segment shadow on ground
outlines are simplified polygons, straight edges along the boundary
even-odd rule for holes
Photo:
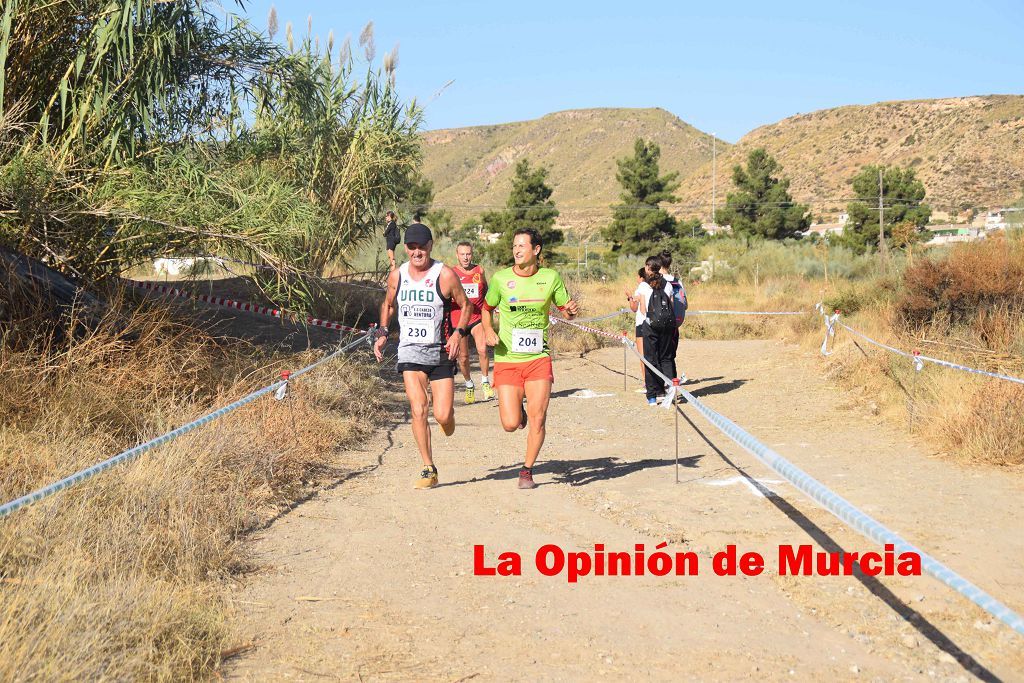
[[[902,600],[877,578],[864,574],[859,565],[854,563],[854,576],[868,591],[939,649],[953,657],[965,671],[986,682],[1001,680],[969,653],[965,651],[920,612]],[[788,518],[826,552],[847,554],[846,550],[826,531],[809,518],[794,505],[753,477],[726,455],[719,447],[691,418],[685,411],[677,407],[679,414],[689,425],[700,439],[704,441],[727,466],[733,469],[763,495],[767,501]]]
[[[548,483],[567,484],[574,486],[582,486],[599,481],[615,479],[650,468],[672,466],[676,462],[674,458],[659,459],[651,458],[636,460],[623,460],[616,457],[603,457],[572,461],[551,461],[542,463],[534,467],[534,474],[543,478],[551,474],[552,480],[538,482],[539,487]],[[520,469],[520,464],[493,468],[484,476],[461,481],[442,483],[438,487],[463,485],[490,480],[517,480]],[[702,454],[679,459],[679,466],[695,469]]]
[[[736,379],[725,382],[721,382],[695,389],[689,392],[696,397],[700,397],[727,393],[739,388],[751,380],[747,379]]]

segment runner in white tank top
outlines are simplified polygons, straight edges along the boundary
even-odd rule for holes
[[[374,350],[378,362],[383,361],[383,348],[389,335],[388,324],[394,314],[398,314],[399,329],[398,368],[402,375],[411,410],[413,432],[424,466],[415,488],[432,488],[438,484],[438,474],[433,462],[430,430],[427,421],[428,403],[427,388],[433,398],[433,415],[445,434],[450,436],[455,428],[453,405],[454,394],[453,359],[458,355],[460,338],[468,333],[462,328],[450,330],[450,312],[453,304],[461,310],[461,320],[469,320],[474,310],[453,270],[430,257],[433,244],[431,231],[423,224],[413,223],[405,230],[405,245],[409,260],[388,276],[386,294],[380,310],[380,326]]]
[[[409,273],[409,261],[400,265],[396,299],[400,337],[398,352],[399,371],[404,363],[430,366],[442,365],[443,347],[451,334],[450,313],[450,300],[441,294],[440,274],[445,265],[439,261],[434,261],[425,276],[415,279]]]

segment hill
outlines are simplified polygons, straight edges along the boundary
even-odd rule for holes
[[[637,137],[655,140],[662,148],[662,171],[678,171],[683,178],[711,159],[712,143],[709,136],[662,109],[588,109],[556,112],[535,120],[495,125],[430,131],[423,135],[424,175],[435,182],[436,204],[453,211],[458,219],[504,205],[509,192],[515,163],[525,157],[550,169],[549,182],[554,190],[553,198],[566,217],[606,216],[611,203],[617,201],[620,189],[615,177],[616,169],[615,159],[630,155]],[[720,153],[729,144],[718,141]]]
[[[1020,196],[1024,180],[1024,95],[995,95],[846,106],[797,115],[753,130],[734,145],[718,141],[717,184],[719,207],[731,187],[731,168],[756,147],[765,147],[782,165],[797,199],[811,203],[816,214],[839,212],[850,195],[849,181],[862,165],[876,163],[913,166],[927,188],[929,200],[936,209],[1004,204]],[[605,220],[620,191],[615,178],[615,159],[631,154],[633,140],[640,136],[658,141],[662,148],[662,170],[680,172],[678,215],[708,217],[712,188],[711,137],[661,109],[595,109],[558,112],[532,121],[477,127],[432,131],[424,134],[425,174],[435,182],[437,204],[451,208],[458,218],[503,205],[511,184],[512,165],[523,156],[548,167],[563,221],[588,224]]]
[[[763,146],[780,162],[791,181],[795,198],[812,203],[815,212],[832,213],[842,209],[850,195],[849,181],[863,165],[879,163],[914,167],[926,187],[928,200],[937,209],[1000,205],[1019,197],[1024,183],[1024,96],[1009,95],[891,102],[860,106],[847,106],[797,115],[752,131],[717,159],[719,207],[724,203],[725,194],[731,187],[731,169],[736,163],[744,163],[749,150]],[[706,164],[687,179],[677,193],[683,203],[705,205],[711,194],[711,164]]]

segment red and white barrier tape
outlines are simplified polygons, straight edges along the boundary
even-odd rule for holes
[[[625,336],[621,334],[616,334],[608,331],[584,325],[571,320],[552,316],[550,321],[553,323],[559,323],[566,324],[591,333],[613,339],[617,341],[622,342]]]
[[[187,298],[208,303],[276,318],[303,319],[299,314],[291,314],[283,310],[235,300],[229,298],[192,293],[186,290],[155,283],[129,280],[124,280],[131,286],[183,298]],[[304,316],[305,324],[333,330],[356,332],[361,332],[361,330],[337,322],[315,318],[311,316]]]

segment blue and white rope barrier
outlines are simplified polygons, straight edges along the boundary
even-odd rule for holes
[[[740,315],[773,316],[807,315],[807,312],[797,311],[745,311],[723,310],[687,310],[685,315]],[[593,322],[613,318],[625,314],[633,314],[634,312],[626,308],[621,308],[614,312],[592,317],[576,319],[576,322]]]
[[[826,338],[822,346],[822,354],[827,356],[832,353],[826,350],[828,338],[834,336],[834,325],[839,326],[856,336],[871,344],[914,361],[916,369],[920,371],[925,363],[930,363],[944,367],[1012,382],[1019,384],[1024,384],[1024,379],[1005,374],[987,371],[916,353],[907,352],[874,339],[842,322],[839,318],[839,313],[829,316],[823,312],[823,306],[819,303],[815,307],[823,317],[826,325]]]
[[[699,413],[720,431],[786,479],[794,486],[851,527],[880,544],[892,544],[897,554],[905,552],[916,553],[921,559],[922,569],[1003,622],[1024,636],[1024,618],[996,599],[934,558],[909,543],[771,449],[726,417],[709,408],[695,396],[673,382],[637,352],[635,342],[624,335],[621,340],[648,368],[666,383],[665,407],[670,406],[675,393],[682,395]],[[560,320],[560,322],[572,325],[574,321]]]
[[[592,317],[575,319],[578,322],[594,322],[617,317],[626,314],[634,313],[627,308],[620,308],[614,312]]]
[[[686,315],[704,315],[708,314],[725,315],[746,315],[771,316],[807,315],[807,312],[797,311],[744,311],[722,310],[687,310]]]
[[[203,426],[248,404],[263,396],[285,387],[290,380],[314,369],[372,337],[371,332],[366,332],[358,338],[316,362],[289,375],[288,379],[284,379],[257,390],[230,404],[151,440],[122,452],[110,458],[0,506],[0,520],[24,507],[44,499],[72,486],[95,476],[123,462],[130,460]]]

